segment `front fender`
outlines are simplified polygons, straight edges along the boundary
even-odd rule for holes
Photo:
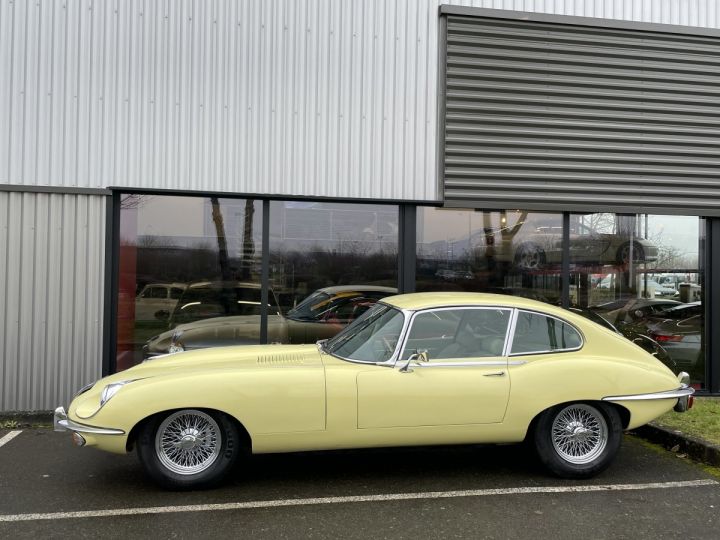
[[[89,410],[98,405],[101,392],[105,385],[101,382],[91,391],[79,396],[72,402],[68,411],[68,417],[83,424],[121,429],[127,434],[140,422],[148,417],[163,411],[186,408],[197,408],[217,410],[232,416],[242,424],[251,436],[257,434],[323,430],[325,426],[325,391],[324,368],[315,366],[283,367],[244,371],[230,370],[163,375],[137,380],[125,385],[101,408],[92,416],[83,418],[77,415],[78,410]]]

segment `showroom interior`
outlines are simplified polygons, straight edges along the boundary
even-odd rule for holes
[[[0,162],[7,159],[7,178],[0,176],[0,277],[0,330],[3,380],[0,410],[48,410],[98,375],[119,372],[160,354],[231,344],[312,343],[332,336],[386,295],[428,291],[470,291],[521,296],[571,309],[631,340],[676,372],[686,371],[699,394],[720,394],[720,271],[720,14],[699,25],[701,0],[680,11],[648,12],[641,1],[625,2],[631,11],[613,11],[611,0],[595,11],[534,5],[537,11],[513,11],[513,1],[471,2],[474,7],[380,0],[365,8],[337,4],[328,9],[289,0],[277,4],[220,2],[195,9],[187,2],[149,8],[140,16],[125,5],[84,16],[76,5],[63,19],[28,9],[0,19],[0,46],[25,37],[24,30],[11,38],[3,28],[29,20],[28,28],[60,28],[49,41],[31,39],[0,59],[0,66],[22,52],[30,83],[21,85],[23,62],[14,61],[0,116]],[[53,40],[68,35],[68,55],[52,49]]]

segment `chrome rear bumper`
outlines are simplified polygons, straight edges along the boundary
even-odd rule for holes
[[[122,435],[126,433],[123,430],[117,429],[95,427],[77,423],[69,419],[65,410],[63,407],[58,407],[54,412],[54,431],[59,432],[64,432],[69,431],[79,433],[84,433],[102,435]]]
[[[609,402],[622,401],[656,400],[663,399],[677,398],[679,400],[673,409],[677,412],[686,412],[692,405],[692,397],[695,392],[695,390],[687,384],[689,377],[686,372],[681,372],[678,376],[678,380],[681,384],[680,387],[674,390],[642,394],[603,397],[603,401],[611,401]]]

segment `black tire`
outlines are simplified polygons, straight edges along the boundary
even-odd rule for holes
[[[152,417],[140,427],[137,440],[137,450],[140,461],[148,475],[164,488],[174,490],[204,489],[218,484],[234,466],[240,455],[246,452],[237,426],[233,420],[222,413],[198,409],[184,409],[159,414]]]
[[[515,266],[524,270],[537,270],[543,267],[546,261],[545,253],[540,247],[532,243],[526,243],[519,246],[515,254],[514,259]]]
[[[622,439],[622,423],[619,413],[613,406],[603,403],[570,403],[553,407],[542,413],[535,426],[533,436],[534,446],[540,460],[550,471],[559,477],[577,479],[595,476],[609,466],[617,454]]]
[[[630,243],[628,242],[619,247],[616,257],[617,263],[622,264],[620,265],[630,264]],[[634,241],[632,245],[633,257],[633,262],[643,262],[645,259],[644,248],[639,244]]]

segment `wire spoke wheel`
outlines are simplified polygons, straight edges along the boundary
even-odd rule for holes
[[[192,475],[197,474],[207,469],[214,464],[220,454],[222,442],[221,430],[218,424],[210,415],[198,410],[184,410],[169,415],[158,427],[155,437],[155,453],[161,464],[170,471],[182,475]]]
[[[531,270],[536,270],[541,268],[544,262],[544,255],[542,251],[538,246],[532,245],[521,245],[517,253],[515,259],[516,265],[520,268]]]
[[[573,464],[585,464],[591,462],[601,455],[607,444],[609,435],[607,423],[601,412],[591,406],[579,403],[570,405],[564,408],[556,415],[551,428],[551,438],[554,449],[563,460]]]

